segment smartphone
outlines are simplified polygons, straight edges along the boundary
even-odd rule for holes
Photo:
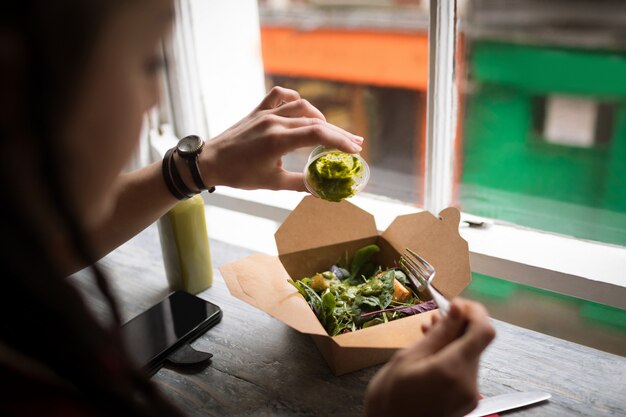
[[[155,373],[163,364],[167,357],[185,344],[195,339],[221,320],[222,312],[218,306],[189,293],[182,291],[176,291],[160,302],[129,321],[122,326],[122,335],[131,357],[138,365],[142,366],[151,374]]]

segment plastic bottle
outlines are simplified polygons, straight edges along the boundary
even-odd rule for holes
[[[193,294],[196,294],[212,286],[213,276],[208,236],[206,224],[204,202],[202,196],[198,194],[191,198],[180,202],[158,221],[159,234],[167,279],[171,290],[183,290]]]

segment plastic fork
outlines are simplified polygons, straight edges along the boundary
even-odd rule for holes
[[[450,307],[450,302],[431,284],[436,272],[434,267],[428,262],[416,253],[410,249],[406,248],[406,253],[400,257],[400,265],[414,285],[418,290],[425,288],[440,310],[440,314],[444,317],[448,314]]]

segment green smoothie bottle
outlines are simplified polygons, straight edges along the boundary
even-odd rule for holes
[[[205,214],[204,202],[203,197],[199,194],[179,203],[157,221],[166,275],[171,290],[183,290],[193,294],[196,294],[212,286],[213,276]]]

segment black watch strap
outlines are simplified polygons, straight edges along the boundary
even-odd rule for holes
[[[163,159],[162,166],[162,173],[166,186],[172,195],[179,200],[184,200],[192,197],[195,193],[188,188],[185,184],[177,169],[173,156],[176,148],[172,148],[167,151]]]
[[[206,190],[207,188],[202,179],[201,173],[199,165],[199,161],[198,154],[202,151],[200,150],[195,156],[186,160],[191,172],[192,177],[195,183],[199,190]]]
[[[186,161],[189,168],[194,182],[200,191],[208,190],[209,194],[215,191],[215,186],[207,187],[203,182],[200,168],[198,155],[202,152],[202,148],[198,153],[192,157],[183,157],[181,154],[181,158]]]
[[[192,197],[197,193],[187,187],[187,186],[180,175],[174,158],[175,148],[171,149],[172,153],[169,159],[170,163],[170,168],[172,176],[174,183],[179,189],[182,193],[186,195],[187,199]]]

